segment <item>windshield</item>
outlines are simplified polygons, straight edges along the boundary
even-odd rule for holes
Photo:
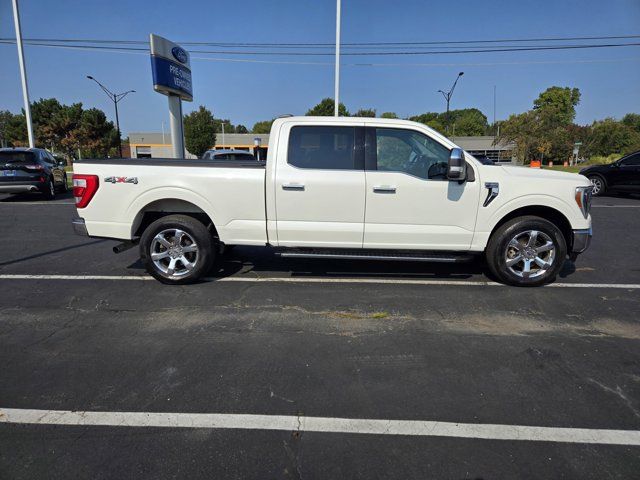
[[[0,164],[13,163],[33,163],[35,160],[35,156],[32,152],[18,151],[5,151],[0,153]]]

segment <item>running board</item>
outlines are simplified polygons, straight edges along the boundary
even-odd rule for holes
[[[288,249],[275,252],[278,255],[285,258],[307,258],[330,259],[359,260],[405,261],[437,262],[444,263],[460,263],[472,261],[476,255],[465,253],[414,252],[400,251],[402,252],[390,252],[386,253],[379,250],[350,250],[346,251],[334,250],[301,250]]]

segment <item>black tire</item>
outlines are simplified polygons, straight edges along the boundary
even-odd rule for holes
[[[593,192],[593,196],[600,196],[604,195],[607,189],[607,185],[605,179],[600,175],[595,174],[587,177],[591,182],[594,188]]]
[[[507,221],[494,232],[489,240],[485,254],[488,267],[495,278],[506,284],[516,286],[539,286],[553,282],[562,267],[567,255],[567,246],[565,238],[559,228],[548,220],[535,216],[522,216]],[[508,260],[512,262],[518,262],[510,266],[506,265]],[[529,273],[525,272],[529,263]],[[544,265],[539,265],[538,260]]]
[[[60,189],[61,192],[64,193],[68,192],[69,188],[68,187],[68,183],[67,174],[65,173],[63,177],[63,183]]]
[[[45,199],[48,200],[53,200],[55,197],[56,193],[55,189],[55,185],[52,177],[49,177],[47,181],[41,190]]]
[[[215,258],[214,240],[206,226],[194,218],[184,215],[170,215],[161,218],[149,225],[143,233],[140,242],[140,255],[146,267],[147,272],[162,283],[175,285],[193,283],[203,276],[210,270]],[[171,273],[171,263],[174,259],[174,274]],[[179,239],[176,230],[184,232]],[[152,252],[163,257],[152,258]],[[190,263],[191,267],[187,268],[186,263]],[[164,239],[165,243],[157,238]],[[195,242],[195,252],[193,246]]]

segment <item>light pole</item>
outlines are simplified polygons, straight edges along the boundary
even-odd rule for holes
[[[121,159],[122,157],[121,132],[120,133],[118,110],[118,104],[124,97],[130,93],[135,93],[135,90],[130,90],[122,93],[116,94],[112,92],[92,76],[88,75],[86,77],[91,80],[97,83],[100,87],[109,97],[114,103],[115,108],[116,124],[118,139],[118,145],[119,155]]]
[[[19,10],[18,4],[18,0],[13,0],[13,6],[14,22],[16,34],[16,43],[18,51],[18,56],[21,76],[25,114],[29,144],[29,148],[34,148],[35,144],[29,97],[28,88],[27,75],[24,56]]]
[[[259,137],[255,137],[254,140],[254,150],[256,154],[256,160],[259,161],[260,161],[260,152],[261,138]]]
[[[336,0],[336,38],[335,45],[335,72],[334,95],[334,116],[337,117],[339,116],[339,95],[340,73],[340,42],[341,20],[341,0]]]
[[[439,93],[442,93],[446,101],[446,119],[447,123],[446,128],[446,133],[449,134],[450,120],[449,110],[450,106],[450,100],[452,96],[457,83],[460,77],[464,75],[464,72],[459,72],[459,73],[450,90],[446,92],[442,90],[438,90]]]

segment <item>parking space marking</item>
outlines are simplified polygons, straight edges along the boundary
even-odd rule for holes
[[[274,415],[183,413],[77,411],[21,409],[0,408],[0,423],[81,426],[99,426],[153,428],[189,428],[263,430],[380,435],[390,435],[467,438],[494,440],[525,441],[640,446],[640,431],[632,430],[592,429],[491,424],[479,424],[407,420],[360,419]]]
[[[291,283],[352,284],[389,284],[439,286],[476,286],[505,287],[507,286],[496,282],[478,280],[478,281],[420,279],[360,278],[284,277],[239,277],[206,277],[205,280],[226,283],[242,282],[257,283]],[[147,275],[78,275],[36,274],[0,274],[0,280],[73,280],[140,281],[151,281],[156,279]],[[558,282],[541,287],[543,288],[591,288],[640,290],[640,284],[594,283],[567,283]]]

